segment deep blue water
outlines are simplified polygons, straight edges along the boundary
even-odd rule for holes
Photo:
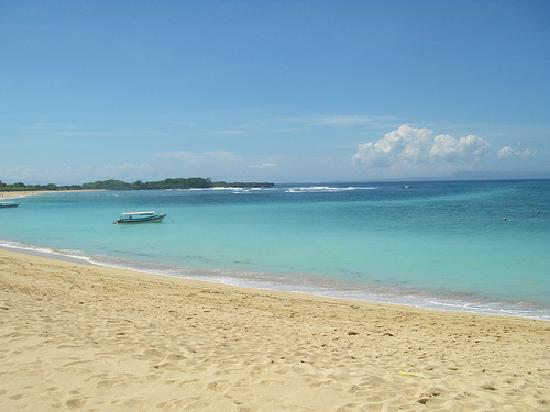
[[[158,273],[206,279],[239,285],[303,291],[327,295],[405,303],[427,307],[519,314],[550,319],[550,181],[470,181],[466,182],[404,182],[280,185],[273,189],[251,190],[186,190],[64,193],[46,194],[23,199],[18,209],[0,209],[0,239],[4,245],[46,248],[50,252],[86,257],[97,263],[131,267]],[[121,212],[132,209],[166,211],[168,215],[163,224],[115,225],[111,223]]]

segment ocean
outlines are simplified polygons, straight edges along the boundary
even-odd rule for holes
[[[412,305],[417,307],[525,316],[550,320],[550,180],[525,181],[450,181],[280,184],[266,189],[229,189],[54,193],[21,199],[19,209],[0,209],[0,246],[70,257],[102,265],[130,268],[156,274],[207,280],[240,286],[304,292],[319,295]],[[169,213],[163,224],[115,225],[111,222],[125,210],[155,210]]]

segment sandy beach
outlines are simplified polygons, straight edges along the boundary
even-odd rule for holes
[[[55,190],[33,191],[0,191],[0,201],[2,200],[23,198],[38,195],[48,193],[66,193],[85,192],[89,192],[104,191],[99,189],[88,190],[80,189],[73,190]]]
[[[406,307],[322,298],[305,295],[236,288],[210,283],[151,276],[135,272],[72,263],[0,250],[0,411],[28,410],[32,411],[78,409],[88,411],[210,410],[215,411],[335,411],[450,410],[457,411],[550,410],[550,322],[516,318],[418,310]]]
[[[36,195],[42,193],[50,193],[54,191],[0,191],[0,201],[4,199],[14,199],[28,197]]]

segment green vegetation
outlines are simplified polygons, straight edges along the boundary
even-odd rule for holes
[[[49,183],[46,185],[26,185],[22,182],[18,182],[10,184],[0,181],[0,191],[49,191],[56,190],[54,191],[71,190],[78,190],[83,188],[78,185],[72,185],[58,186],[54,183]]]
[[[212,181],[207,178],[192,177],[194,178],[169,178],[159,181],[145,181],[137,180],[133,182],[128,182],[111,179],[107,180],[83,183],[82,185],[58,186],[54,183],[50,183],[46,185],[26,185],[22,182],[18,182],[10,184],[4,183],[0,181],[0,191],[31,191],[54,190],[77,190],[81,189],[88,190],[98,189],[109,190],[138,190],[173,189],[205,188],[224,187],[239,187],[252,188],[273,187],[275,184],[268,182],[238,182]]]

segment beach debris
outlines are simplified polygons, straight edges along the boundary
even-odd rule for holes
[[[491,391],[495,391],[496,389],[493,385],[487,384],[485,384],[481,386],[481,388],[487,390]]]
[[[417,401],[418,403],[425,404],[432,398],[440,396],[441,392],[439,390],[433,389],[435,390],[431,390],[428,392],[423,392],[417,395],[419,398]]]
[[[359,333],[354,331],[350,331],[349,330],[348,335],[352,336],[353,335],[358,335]]]
[[[389,332],[385,332],[384,331],[383,336],[393,336],[395,335]]]
[[[400,370],[399,373],[399,375],[404,376],[419,377],[424,378],[426,377],[422,374],[408,371]]]

